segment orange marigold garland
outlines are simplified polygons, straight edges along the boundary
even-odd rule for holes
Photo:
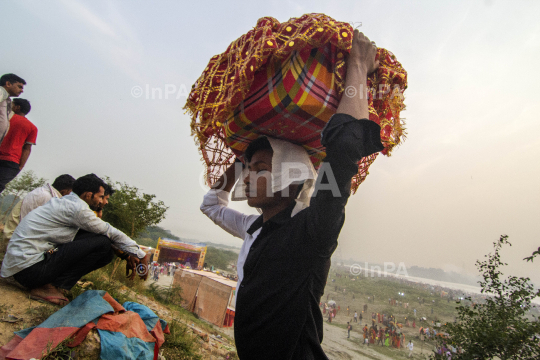
[[[209,184],[214,182],[232,161],[234,155],[241,155],[251,140],[261,135],[278,137],[304,146],[317,169],[325,154],[324,149],[320,144],[320,132],[335,110],[344,91],[346,68],[346,57],[351,47],[353,30],[350,24],[337,21],[323,14],[307,14],[282,23],[271,17],[260,18],[256,27],[230,44],[225,52],[212,58],[201,76],[193,86],[185,107],[192,117],[191,128],[206,165],[206,177]],[[381,125],[381,136],[385,149],[381,152],[389,157],[392,149],[400,143],[405,134],[402,120],[399,115],[404,108],[403,93],[407,86],[407,74],[392,52],[379,48],[377,56],[381,67],[368,77],[368,99],[370,111],[369,119]],[[359,172],[353,179],[352,187],[353,193],[367,175],[369,167],[378,154],[374,154],[359,161]],[[322,100],[317,92],[326,92],[327,98]],[[314,135],[306,140],[306,130]],[[276,114],[261,114],[262,109]]]

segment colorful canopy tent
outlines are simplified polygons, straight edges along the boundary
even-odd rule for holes
[[[207,250],[207,246],[205,244],[184,242],[168,239],[163,239],[159,238],[157,246],[155,251],[153,260],[160,263],[167,262],[171,263],[176,262],[186,265],[189,264],[190,267],[198,269],[204,267],[204,261]]]
[[[367,85],[369,89],[344,89],[347,59],[352,44],[353,30],[350,24],[337,21],[323,14],[307,14],[282,23],[271,17],[260,18],[253,29],[230,44],[224,53],[212,57],[198,80],[193,86],[185,107],[192,117],[191,127],[207,168],[206,177],[209,184],[213,184],[236,155],[241,157],[250,142],[263,134],[304,146],[317,170],[326,155],[325,149],[320,142],[320,133],[336,110],[343,93],[350,97],[368,97],[369,119],[381,126],[381,138],[385,148],[382,153],[389,156],[393,148],[398,145],[405,134],[403,120],[399,116],[404,107],[403,93],[407,87],[407,73],[391,52],[378,47],[377,58],[380,63],[379,69],[368,77]],[[368,174],[368,168],[379,153],[375,153],[358,162],[358,173],[353,179],[351,186],[354,192]]]
[[[227,327],[232,326],[234,320],[235,308],[234,306],[235,302],[236,282],[229,280],[211,272],[194,270],[180,269],[174,275],[173,285],[179,285],[182,289],[182,305],[188,310],[196,314],[201,318],[214,324],[221,327]]]

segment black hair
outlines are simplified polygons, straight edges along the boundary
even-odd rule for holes
[[[251,159],[256,152],[262,150],[272,150],[271,144],[266,136],[262,136],[251,142],[248,146],[244,154],[246,160],[250,163]]]
[[[100,191],[100,187],[107,188],[107,184],[100,178],[94,174],[87,174],[87,175],[80,177],[74,182],[72,191],[79,196],[86,192],[91,192],[92,194],[96,193]]]
[[[75,178],[68,174],[64,174],[59,176],[55,179],[55,180],[52,185],[56,190],[60,191],[64,190],[73,189],[74,184],[76,180],[75,179]]]
[[[7,82],[10,82],[12,84],[17,83],[21,83],[24,85],[26,85],[26,81],[20,77],[12,73],[8,73],[10,74],[5,74],[0,77],[0,86],[2,86],[6,85]]]
[[[26,115],[30,112],[31,108],[30,102],[28,100],[20,98],[16,98],[12,100],[12,104],[20,106],[20,110]]]
[[[106,195],[112,196],[116,191],[111,184],[106,184],[105,191],[105,196],[108,196]]]

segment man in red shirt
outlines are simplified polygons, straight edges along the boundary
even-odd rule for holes
[[[4,190],[6,185],[17,176],[24,166],[30,154],[32,145],[35,145],[38,131],[36,126],[25,117],[29,112],[31,108],[29,101],[24,99],[17,98],[12,101],[12,110],[15,114],[11,117],[9,130],[0,146],[0,194]]]

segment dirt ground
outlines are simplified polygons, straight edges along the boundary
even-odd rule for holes
[[[23,319],[22,321],[15,323],[11,323],[0,321],[0,345],[6,344],[13,336],[13,332],[26,328],[32,325],[35,317],[39,316],[40,311],[38,309],[49,306],[29,298],[28,293],[8,283],[4,279],[0,278],[0,319],[12,315]]]
[[[347,330],[325,323],[324,326],[324,334],[322,346],[327,356],[332,360],[336,360],[357,359],[361,360],[366,359],[379,359],[384,360],[393,358],[388,357],[377,352],[371,347],[359,345],[347,339]],[[357,337],[358,339],[358,334],[354,333],[350,333],[352,338]]]
[[[54,306],[45,304],[29,299],[27,292],[11,284],[0,277],[0,319],[9,315],[13,315],[24,320],[16,323],[9,323],[0,321],[0,346],[4,345],[12,339],[14,332],[23,329],[39,324],[58,308]],[[229,349],[233,347],[223,339],[218,339],[214,335],[208,334],[196,326],[186,323],[196,340],[200,345],[200,353],[204,359],[211,359],[215,360],[226,359]],[[142,295],[136,293],[135,297],[138,302],[147,306],[151,309],[161,318],[169,322],[172,320],[172,312],[166,307],[153,301]],[[87,341],[80,346],[91,344],[92,349],[86,350],[93,353],[93,348],[100,346],[99,337],[96,341]]]

